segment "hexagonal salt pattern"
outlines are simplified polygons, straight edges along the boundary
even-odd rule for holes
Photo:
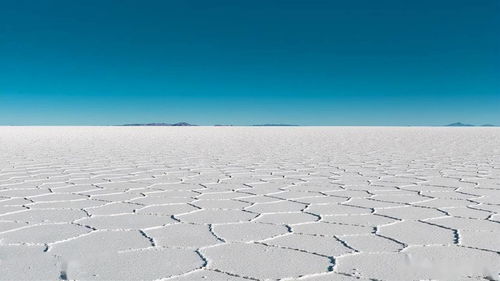
[[[0,280],[381,280],[500,280],[500,130],[496,128],[410,128],[302,127],[290,128],[192,127],[186,128],[164,127],[0,127]]]

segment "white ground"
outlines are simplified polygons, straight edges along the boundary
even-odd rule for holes
[[[333,127],[283,128],[194,127],[184,128],[162,127],[0,127],[0,280],[153,280],[157,279],[180,280],[366,280],[498,280],[500,264],[500,128],[339,128]]]

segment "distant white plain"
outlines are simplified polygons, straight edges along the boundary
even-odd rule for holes
[[[0,280],[392,280],[498,280],[500,269],[500,128],[364,127],[0,127]]]

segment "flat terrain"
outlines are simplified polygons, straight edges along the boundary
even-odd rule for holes
[[[353,280],[498,280],[500,268],[500,128],[298,127],[31,127],[0,127],[0,280]]]

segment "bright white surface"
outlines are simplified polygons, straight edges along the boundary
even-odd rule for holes
[[[359,280],[482,280],[499,278],[500,263],[500,128],[272,127],[268,128],[206,127],[0,127],[0,280],[266,280]]]

